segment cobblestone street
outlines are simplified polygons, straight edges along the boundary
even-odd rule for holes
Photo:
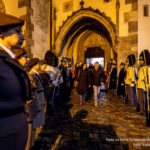
[[[42,131],[39,136],[33,149],[38,150],[150,150],[150,141],[147,142],[147,140],[150,140],[150,128],[145,126],[145,117],[138,114],[135,109],[131,108],[130,106],[125,104],[125,102],[117,97],[110,94],[103,95],[100,99],[100,103],[99,107],[94,107],[93,100],[87,101],[85,106],[79,106],[77,91],[73,90],[70,102],[64,106],[58,107],[52,115],[48,117],[46,123],[46,127]]]

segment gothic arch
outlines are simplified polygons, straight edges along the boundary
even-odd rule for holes
[[[102,13],[98,11],[100,10],[95,10],[91,8],[87,8],[85,9],[81,9],[76,12],[73,12],[71,16],[67,18],[67,19],[60,28],[58,34],[57,32],[56,43],[56,49],[55,53],[59,56],[62,54],[64,46],[63,48],[62,45],[65,45],[66,40],[64,40],[67,34],[71,29],[74,25],[85,18],[90,18],[97,21],[98,22],[103,25],[108,32],[110,37],[111,41],[112,50],[116,51],[115,43],[116,41],[116,28],[114,24],[112,23],[110,18],[105,15],[105,13]]]

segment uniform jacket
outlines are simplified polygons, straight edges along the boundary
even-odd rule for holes
[[[25,101],[30,99],[31,98],[30,85],[29,79],[24,68],[17,62],[8,55],[4,50],[0,50],[0,115],[4,114],[7,112],[14,112],[12,111],[19,108],[23,108],[25,105]],[[27,119],[25,114],[23,113],[18,113],[20,114],[4,117],[6,116],[0,117],[0,137],[15,133],[19,130],[22,125],[22,123],[25,124],[27,124]]]
[[[126,69],[126,73],[125,84],[130,85],[131,87],[135,86],[133,85],[136,84],[136,68],[132,66],[130,66]]]
[[[149,85],[149,83],[150,79],[149,81],[150,75],[150,68],[147,66],[142,66],[139,68],[138,75],[137,88],[142,89],[145,91],[145,89],[146,91]]]
[[[1,110],[5,110],[14,109],[23,106],[24,106],[25,102],[26,101],[31,99],[31,88],[29,79],[27,74],[23,66],[22,66],[8,55],[5,51],[1,50],[0,51],[0,112]]]

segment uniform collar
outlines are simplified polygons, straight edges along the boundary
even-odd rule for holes
[[[39,75],[39,74],[36,70],[32,69],[31,69],[33,72]]]
[[[16,56],[13,52],[2,44],[0,42],[0,47],[3,48],[3,49],[10,57],[14,59]]]

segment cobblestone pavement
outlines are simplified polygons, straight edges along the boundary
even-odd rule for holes
[[[73,90],[71,97],[71,101],[67,104],[63,106],[57,107],[54,113],[50,116],[47,119],[45,128],[43,129],[38,138],[33,149],[38,150],[150,150],[150,127],[145,127],[145,117],[138,114],[135,109],[131,108],[130,106],[125,104],[125,102],[117,97],[110,94],[106,94],[100,99],[100,103],[98,107],[94,107],[93,100],[89,100],[83,107],[79,106],[78,97],[77,91]]]

